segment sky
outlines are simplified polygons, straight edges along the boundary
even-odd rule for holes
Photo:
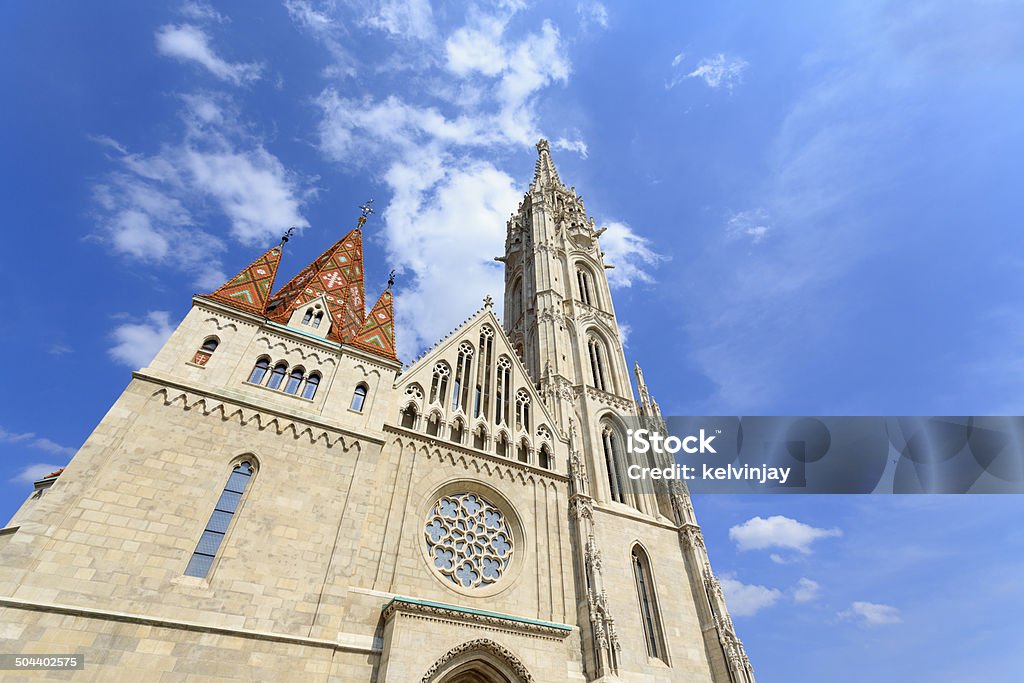
[[[1007,1],[666,2],[458,3],[287,0],[283,2],[59,3],[6,2],[0,5],[0,197],[6,252],[0,271],[6,302],[0,337],[7,364],[0,416],[0,518],[14,513],[37,477],[66,463],[130,380],[130,371],[145,365],[188,310],[191,294],[209,292],[296,225],[280,274],[289,277],[354,225],[360,203],[373,197],[377,211],[366,227],[367,299],[376,298],[395,267],[399,354],[408,361],[476,310],[488,292],[501,301],[504,228],[531,178],[538,137],[549,138],[562,180],[576,187],[599,224],[629,359],[639,361],[666,415],[1021,414],[1024,402],[1024,192],[1020,192],[1024,140],[1024,5]],[[760,681],[879,681],[1010,681],[1021,666],[1024,550],[1020,497],[704,496],[695,501],[713,560]]]

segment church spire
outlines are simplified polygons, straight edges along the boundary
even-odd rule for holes
[[[554,185],[561,188],[562,184],[550,153],[550,145],[547,139],[541,138],[538,142],[536,146],[538,153],[538,158],[535,167],[535,173],[532,185],[532,189],[539,189],[547,186]]]
[[[260,316],[264,314],[278,268],[282,252],[281,244],[269,249],[235,276],[210,294],[209,298]]]

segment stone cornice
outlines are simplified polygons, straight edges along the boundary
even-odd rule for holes
[[[410,437],[419,442],[470,456],[474,459],[503,466],[507,468],[545,477],[560,482],[568,482],[568,476],[558,471],[541,468],[536,466],[464,446],[403,427],[389,424],[384,424],[384,432],[406,437]]]
[[[242,395],[237,392],[219,391],[184,383],[168,375],[151,370],[140,370],[132,373],[133,378],[165,388],[176,389],[183,393],[187,402],[190,394],[197,395],[201,398],[188,403],[189,407],[198,403],[200,399],[212,399],[219,403],[250,410],[256,415],[269,415],[273,419],[282,419],[334,433],[349,440],[383,445],[386,441],[382,437],[355,432],[323,418],[294,413]],[[168,392],[168,400],[172,400]],[[211,410],[216,406],[209,406]]]
[[[564,639],[573,631],[573,627],[569,625],[543,621],[445,604],[399,597],[394,597],[384,608],[382,613],[385,620],[391,620],[397,613],[424,619],[443,622],[454,621],[501,631],[510,631],[536,637]]]

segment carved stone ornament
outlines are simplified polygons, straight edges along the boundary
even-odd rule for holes
[[[523,683],[534,683],[535,680],[518,657],[507,648],[489,639],[482,638],[465,642],[451,649],[431,666],[421,679],[421,683],[433,683],[441,669],[453,660],[463,655],[479,651],[488,653],[498,658],[514,672]]]

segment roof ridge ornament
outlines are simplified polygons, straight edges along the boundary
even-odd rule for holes
[[[374,209],[372,205],[374,201],[372,198],[367,200],[364,204],[360,206],[361,214],[357,222],[360,229],[366,222],[369,216],[374,213]]]
[[[293,236],[295,232],[298,228],[293,226],[287,229],[285,233],[281,237],[279,247],[283,248],[283,247]]]

